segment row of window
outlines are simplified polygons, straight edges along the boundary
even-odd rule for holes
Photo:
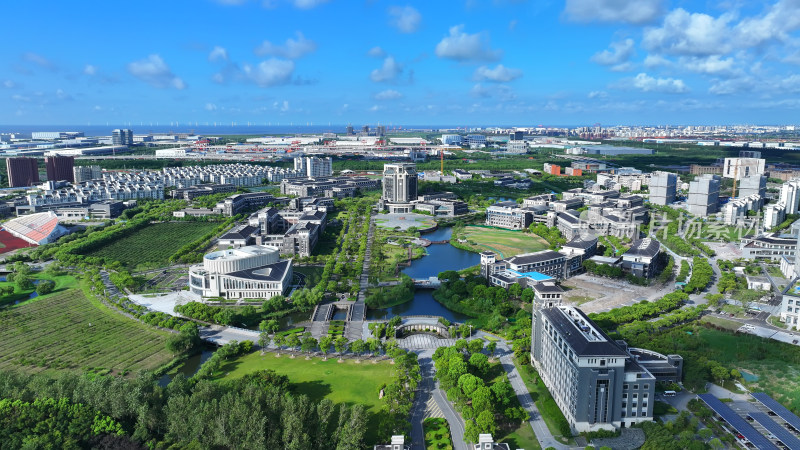
[[[627,390],[629,389],[629,385],[630,384],[626,383],[624,384],[623,385],[623,390]],[[633,384],[633,388],[634,390],[638,390],[639,388],[639,384]],[[648,388],[649,390],[649,384],[643,384],[643,389],[647,390]]]

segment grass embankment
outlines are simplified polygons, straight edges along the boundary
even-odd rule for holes
[[[325,361],[320,358],[313,358],[309,360],[302,358],[291,358],[285,355],[278,357],[271,353],[261,356],[258,351],[231,360],[224,364],[219,372],[226,379],[235,379],[257,370],[271,369],[282,375],[288,376],[295,392],[306,395],[311,399],[317,401],[326,398],[337,404],[362,404],[368,409],[370,416],[366,438],[367,442],[373,442],[377,439],[378,413],[384,404],[379,397],[380,388],[393,378],[393,366],[388,362],[373,363],[365,361],[358,364],[353,360],[345,360],[340,363],[334,355]]]
[[[520,427],[515,431],[504,436],[498,437],[498,442],[507,443],[511,449],[537,450],[542,449],[531,427],[530,423],[526,421],[520,425]]]
[[[465,226],[464,231],[457,236],[468,241],[460,244],[476,252],[480,252],[490,250],[500,254],[501,258],[507,258],[518,254],[529,253],[547,249],[549,244],[541,238],[535,235],[517,231],[497,229],[477,226]]]
[[[574,442],[571,436],[564,432],[569,429],[569,424],[553,398],[539,377],[537,372],[528,364],[521,365],[516,359],[514,363],[542,417],[551,433],[560,442],[566,444],[570,444]]]
[[[66,290],[77,286],[76,278],[68,275],[56,276],[51,276],[41,273],[33,273],[29,276],[31,280],[50,280],[55,282],[55,286],[52,293],[41,296],[41,298],[57,294]],[[22,304],[30,300],[30,295],[36,290],[34,285],[34,289],[22,290],[14,283],[5,282],[0,282],[0,287],[11,286],[15,287],[14,293],[6,296],[0,297],[0,307],[17,303]],[[33,297],[36,299],[39,297]]]
[[[85,255],[95,257],[106,258],[120,262],[127,267],[132,269],[140,265],[151,265],[164,266],[169,264],[168,259],[185,245],[200,239],[220,225],[218,222],[168,222],[149,225],[131,234],[93,251]]]
[[[88,299],[80,289],[69,289],[0,311],[0,369],[12,368],[34,372],[54,369],[88,371],[119,374],[144,369],[151,370],[161,367],[174,357],[164,348],[168,334],[124,317],[93,300]]]

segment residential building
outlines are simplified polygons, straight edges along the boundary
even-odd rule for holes
[[[677,174],[668,172],[659,171],[651,174],[649,188],[649,202],[656,205],[668,205],[674,202],[676,198]]]
[[[567,306],[534,308],[532,324],[531,361],[573,430],[579,432],[617,429],[653,420],[656,377],[638,362],[623,343],[612,340],[579,309]]]
[[[32,186],[39,182],[38,162],[35,158],[21,157],[10,157],[6,159],[8,183],[9,187],[23,187]]]
[[[189,285],[190,291],[203,297],[221,297],[227,299],[268,299],[284,293],[288,288],[292,280],[292,260],[279,260],[279,250],[258,246],[246,246],[241,248],[217,251],[204,255],[203,265],[195,265],[189,268]]]
[[[383,172],[383,190],[382,201],[389,203],[408,203],[417,199],[418,179],[415,163],[396,163],[394,164],[385,164]]]
[[[767,177],[763,175],[751,175],[746,177],[742,177],[737,184],[737,191],[733,194],[738,198],[743,198],[758,194],[762,199],[766,196],[766,191]]]
[[[543,166],[543,172],[547,174],[556,175],[561,175],[561,168],[559,165],[548,163],[544,163]]]
[[[372,450],[411,450],[411,445],[405,443],[405,437],[402,435],[392,435],[391,439],[389,444],[379,444],[374,446]]]
[[[780,191],[779,201],[785,205],[785,214],[797,214],[800,209],[798,206],[800,202],[800,179],[793,179],[782,184]]]
[[[660,261],[659,257],[660,251],[660,245],[657,240],[649,238],[634,241],[631,246],[622,256],[622,268],[627,272],[637,277],[652,278],[660,266]]]
[[[718,212],[719,208],[718,201],[720,186],[720,180],[718,176],[706,174],[698,177],[689,184],[688,205],[687,209],[690,214],[701,217],[705,217]]]
[[[97,165],[93,165],[89,166],[73,166],[73,183],[84,183],[82,182],[98,179],[102,179],[102,169]]]
[[[320,197],[337,198],[352,197],[361,189],[373,189],[380,186],[380,181],[364,177],[332,177],[328,178],[317,178],[285,179],[281,181],[281,193],[285,195],[291,195],[299,197]]]
[[[294,170],[301,171],[309,178],[328,177],[332,176],[333,172],[332,165],[332,159],[330,158],[310,156],[311,157],[298,157],[294,159]]]
[[[57,181],[65,181],[74,182],[74,156],[47,156],[45,159],[46,174],[48,180]]]
[[[763,175],[765,171],[765,160],[758,158],[725,158],[724,161],[723,172],[722,176],[725,178],[736,178],[737,180],[754,175]]]
[[[132,130],[128,129],[116,129],[112,131],[112,145],[119,146],[126,146],[133,145],[134,139]]]
[[[748,212],[760,210],[763,205],[763,197],[757,194],[754,194],[747,197],[742,197],[730,200],[729,202],[725,204],[722,210],[723,214],[723,222],[727,225],[734,225],[745,219]]]
[[[782,299],[780,315],[780,320],[786,324],[791,329],[800,331],[800,296],[794,294],[796,290],[790,290],[791,294],[787,295],[783,295]]]
[[[786,211],[786,205],[779,201],[778,203],[770,204],[765,207],[763,211],[763,227],[768,230],[777,226],[785,220]]]

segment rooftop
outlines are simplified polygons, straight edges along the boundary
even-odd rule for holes
[[[565,258],[565,256],[558,252],[550,250],[545,250],[537,252],[524,254],[514,256],[507,259],[507,263],[518,265],[531,264],[550,261]]]
[[[583,312],[576,308],[567,306],[542,309],[542,314],[546,317],[561,336],[578,356],[605,356],[628,357],[627,353],[592,322]]]
[[[236,249],[231,249],[212,252],[205,255],[204,259],[215,260],[235,260],[257,256],[277,253],[277,250],[259,246],[246,246]]]

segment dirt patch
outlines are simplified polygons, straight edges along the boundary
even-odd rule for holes
[[[671,285],[661,286],[636,286],[621,280],[608,279],[588,274],[583,274],[565,281],[561,284],[570,289],[564,294],[565,302],[575,305],[580,305],[580,309],[586,313],[604,312],[617,307],[631,305],[642,300],[655,301],[673,290]]]

